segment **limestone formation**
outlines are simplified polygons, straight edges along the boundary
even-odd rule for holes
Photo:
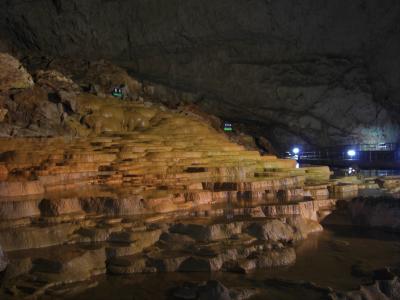
[[[1,247],[0,245],[0,273],[4,271],[6,268],[8,264],[8,261],[6,256]]]
[[[140,101],[128,102],[74,91],[70,82],[56,73],[43,73],[41,84],[17,94],[13,101],[24,100],[24,110],[29,110],[29,99],[52,106],[45,92],[72,92],[74,101],[69,116],[81,121],[75,123],[78,137],[57,136],[53,137],[3,138],[0,144],[1,177],[0,186],[0,243],[7,252],[13,253],[18,250],[38,249],[33,257],[23,253],[15,257],[5,275],[7,279],[5,289],[16,297],[26,295],[26,290],[17,288],[35,283],[28,294],[39,295],[60,286],[84,280],[107,271],[113,274],[125,274],[159,272],[250,272],[256,269],[293,264],[296,258],[292,243],[307,237],[309,232],[321,230],[318,226],[307,226],[318,222],[320,210],[333,208],[336,200],[326,197],[328,188],[325,168],[295,169],[295,161],[282,159],[272,155],[262,156],[230,141],[228,137],[197,116],[149,105]],[[46,251],[50,246],[71,255],[64,257],[55,256]],[[17,275],[13,275],[17,267],[29,258],[33,262]],[[265,234],[252,233],[257,226],[265,229]],[[246,221],[235,220],[244,217]],[[36,132],[41,133],[40,126]]]
[[[356,290],[348,292],[336,292],[331,294],[330,296],[332,300],[353,300],[360,299],[373,300],[377,299],[388,300],[394,300],[399,299],[400,295],[400,284],[398,276],[398,270],[381,269],[374,272],[374,282],[360,286],[359,290]]]
[[[177,299],[185,299],[204,300],[208,299],[223,300],[244,300],[252,297],[257,294],[258,291],[256,289],[236,288],[228,288],[224,286],[220,281],[211,280],[206,282],[197,284],[188,282],[177,288],[173,292],[173,296]]]
[[[263,224],[255,223],[251,225],[249,229],[249,233],[262,240],[277,241],[284,241],[288,242],[293,240],[293,229],[288,225],[278,220],[271,220],[273,221]]]
[[[33,56],[28,63],[35,71],[35,75],[36,83],[43,86],[45,84],[58,90],[63,86],[65,90],[71,90],[79,91],[82,87],[85,92],[87,92],[103,98],[111,94],[114,88],[118,87],[122,87],[123,93],[123,99],[128,100],[139,100],[139,96],[142,96],[143,88],[142,83],[128,74],[126,70],[110,62],[103,60],[91,61],[74,59],[60,58],[56,59],[44,58],[44,61],[36,62]],[[74,82],[69,79],[72,78]]]
[[[12,89],[22,89],[31,87],[33,85],[33,81],[31,76],[25,69],[17,59],[6,53],[0,53],[0,92],[7,92]]]
[[[396,231],[400,231],[400,223],[399,219],[400,215],[400,206],[399,199],[387,197],[382,197],[380,198],[357,198],[353,200],[348,204],[348,208],[351,216],[351,220],[353,224],[360,226],[370,227],[375,228],[383,228],[389,230]]]
[[[64,109],[61,104],[57,105],[49,92],[37,85],[35,86],[18,92],[11,97],[5,98],[4,105],[8,111],[7,116],[8,122],[0,123],[0,134],[3,136],[11,136],[15,135],[20,136],[41,136],[60,135],[66,132],[63,128],[62,120],[64,116]]]
[[[3,122],[7,114],[8,110],[4,108],[0,108],[0,122]]]
[[[131,72],[160,83],[155,92],[163,102],[177,102],[186,99],[198,104],[209,113],[247,125],[255,136],[266,135],[273,144],[287,150],[296,142],[315,144],[319,146],[365,142],[397,141],[399,134],[398,120],[400,91],[398,78],[400,43],[398,29],[400,5],[396,0],[334,1],[303,1],[298,5],[293,0],[259,1],[204,0],[200,3],[196,0],[174,2],[158,0],[139,2],[102,1],[98,0],[83,3],[77,0],[64,1],[2,1],[0,8],[2,33],[26,55],[34,51],[52,56],[85,57],[89,59],[105,58],[129,68]],[[169,86],[173,92],[165,92],[165,86]]]
[[[33,261],[19,276],[5,272],[6,279],[5,289],[16,297],[27,295],[26,290],[15,287],[35,284],[28,294],[40,295],[60,286],[84,280],[107,271],[113,274],[125,274],[159,272],[211,272],[215,271],[250,272],[256,269],[293,264],[297,256],[291,244],[296,239],[293,233],[307,231],[294,222],[289,224],[289,218],[296,217],[318,221],[318,211],[324,207],[332,208],[336,200],[320,198],[318,193],[310,193],[309,199],[302,198],[307,188],[305,182],[320,175],[307,173],[307,169],[295,169],[295,162],[270,155],[264,156],[231,142],[228,137],[200,119],[177,111],[164,110],[141,102],[128,102],[81,93],[75,93],[73,114],[80,115],[83,123],[77,123],[77,130],[84,129],[86,137],[3,138],[0,144],[1,175],[0,188],[0,243],[6,251],[12,253],[18,250],[40,249],[37,256],[18,255],[12,262],[11,272],[23,261],[29,258]],[[52,89],[48,81],[45,86],[28,89],[19,97],[28,100],[30,95]],[[268,235],[262,236],[249,234],[254,226],[268,227]],[[55,256],[45,250],[55,246],[60,252],[72,253],[64,257]],[[221,208],[228,202],[236,204],[231,209]],[[327,185],[320,185],[312,190],[327,190]],[[241,216],[258,222],[235,220]],[[191,215],[197,215],[199,222],[191,222]],[[209,221],[202,222],[201,217],[209,216]],[[303,233],[296,241],[308,236]],[[281,221],[268,219],[284,217]],[[228,218],[222,223],[218,218]],[[107,243],[103,246],[96,247],[100,243]],[[243,205],[243,200],[251,205]]]
[[[322,229],[320,222],[335,209],[337,201],[374,187],[396,195],[399,181],[396,177],[363,180],[352,178],[330,180],[330,169],[323,166],[296,168],[296,161],[262,154],[247,145],[237,144],[213,123],[219,120],[197,113],[193,107],[172,109],[150,102],[151,98],[122,100],[104,94],[113,83],[125,80],[131,90],[144,97],[143,87],[117,68],[110,68],[104,61],[86,70],[78,85],[73,79],[76,73],[64,75],[59,68],[35,72],[36,85],[6,95],[4,102],[9,112],[1,130],[4,137],[0,138],[0,246],[11,258],[4,273],[4,285],[0,291],[18,298],[55,294],[60,295],[79,287],[78,281],[90,281],[97,275],[108,273],[116,275],[162,272],[225,272],[248,273],[261,269],[293,265],[296,260],[296,244]],[[213,282],[199,299],[221,295],[230,299],[242,299],[252,293],[230,291]],[[86,90],[83,81],[99,84],[98,92]],[[98,70],[105,70],[104,77],[96,78]]]
[[[0,52],[0,299],[92,299],[90,288],[99,285],[98,293],[109,292],[110,286],[122,285],[131,298],[157,298],[168,289],[165,298],[204,300],[279,299],[400,300],[399,270],[396,266],[374,271],[375,264],[392,264],[399,250],[396,234],[400,231],[400,176],[372,176],[361,173],[353,176],[339,177],[326,166],[299,166],[294,159],[282,159],[284,153],[295,146],[302,150],[341,145],[398,143],[400,135],[400,72],[400,0],[275,1],[189,0],[164,1],[46,0],[0,1],[0,51],[11,51],[12,55]],[[367,233],[355,238],[348,228],[323,228],[321,224],[355,226],[378,232],[378,240],[366,239]]]

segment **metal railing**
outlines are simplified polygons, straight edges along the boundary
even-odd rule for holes
[[[400,157],[398,144],[394,143],[380,144],[366,144],[346,145],[322,148],[313,150],[314,149],[307,149],[300,152],[298,156],[298,160],[319,160],[323,161],[336,160],[341,160],[356,161],[360,160],[365,161],[376,161],[385,160],[389,161],[398,160]],[[354,155],[350,156],[348,152],[350,150],[354,150]]]
[[[397,143],[380,143],[376,144],[353,144],[343,145],[324,147],[320,148],[321,150],[328,151],[346,151],[352,149],[356,151],[393,151],[399,148],[399,144]],[[314,149],[310,147],[303,147],[304,151],[315,151],[315,147]]]

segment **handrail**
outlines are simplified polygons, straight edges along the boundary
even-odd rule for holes
[[[350,149],[352,149],[356,151],[393,151],[398,149],[400,144],[396,143],[387,143],[369,144],[363,143],[365,144],[352,144],[342,145],[332,146],[322,147],[317,150],[314,148],[308,147],[303,147],[303,151],[301,152],[320,151],[324,151],[329,150],[336,149],[339,151],[346,151]]]
[[[400,159],[400,152],[396,150],[398,150],[397,144],[393,143],[382,145],[363,144],[347,146],[335,147],[323,148],[316,150],[305,151],[301,151],[297,156],[298,160],[321,160],[325,161],[330,160],[346,160],[353,161],[358,160],[367,161],[390,160],[396,160]],[[354,150],[352,156],[347,152],[350,150]]]

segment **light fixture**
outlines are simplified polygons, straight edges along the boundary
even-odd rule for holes
[[[347,175],[353,175],[357,172],[356,171],[354,168],[350,167],[349,167],[347,171]]]
[[[294,155],[298,155],[300,151],[301,150],[297,147],[294,147],[292,150],[292,151]]]
[[[352,158],[356,155],[356,151],[352,149],[351,149],[347,151],[347,155],[351,158]]]

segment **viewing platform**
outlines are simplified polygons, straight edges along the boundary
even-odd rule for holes
[[[291,156],[297,159],[299,163],[308,164],[328,165],[335,167],[348,167],[357,166],[358,168],[375,169],[400,169],[400,153],[399,144],[395,143],[380,143],[378,144],[367,144],[345,145],[315,149],[307,149],[299,151],[296,156],[293,152]]]

